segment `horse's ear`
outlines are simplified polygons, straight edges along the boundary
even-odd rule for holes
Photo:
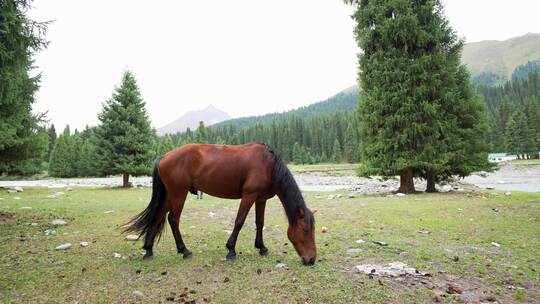
[[[300,207],[298,209],[298,217],[301,219],[305,217],[305,213],[304,208]]]
[[[317,209],[313,209],[312,211],[312,215],[314,215],[318,210]]]

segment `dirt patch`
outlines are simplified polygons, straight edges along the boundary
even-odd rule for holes
[[[6,221],[14,218],[15,216],[15,214],[10,212],[0,211],[0,221]]]
[[[414,293],[422,295],[426,301],[441,302],[450,302],[457,300],[462,303],[510,303],[514,301],[513,295],[509,293],[502,294],[492,287],[488,287],[485,283],[478,278],[472,277],[468,278],[455,276],[444,272],[440,272],[433,274],[405,266],[395,267],[391,265],[400,263],[391,263],[387,265],[379,265],[373,264],[367,265],[374,269],[370,272],[366,273],[363,269],[365,265],[360,265],[360,271],[356,270],[356,275],[366,276],[370,279],[375,280],[381,285],[386,285],[402,293]]]

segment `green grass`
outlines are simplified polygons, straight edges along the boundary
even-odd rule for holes
[[[526,160],[514,160],[510,162],[514,165],[540,165],[540,159],[528,159]]]
[[[57,199],[45,198],[53,191],[48,189],[27,189],[21,193],[0,193],[0,303],[62,303],[66,302],[99,303],[136,303],[133,291],[138,290],[145,294],[140,302],[155,303],[187,292],[189,299],[201,304],[206,299],[213,303],[415,303],[432,302],[448,283],[457,284],[465,290],[463,295],[445,295],[438,300],[449,303],[462,301],[463,297],[483,291],[473,302],[491,293],[501,302],[536,302],[540,294],[540,193],[514,193],[509,198],[496,192],[482,193],[425,194],[400,197],[365,196],[332,200],[314,198],[317,193],[307,193],[307,203],[313,209],[317,209],[316,218],[318,261],[314,267],[302,266],[297,255],[286,237],[286,220],[279,202],[275,199],[268,202],[264,238],[270,253],[268,257],[260,257],[253,246],[255,235],[253,209],[240,235],[237,246],[238,258],[235,262],[225,261],[227,235],[223,230],[231,230],[238,205],[237,201],[215,199],[207,196],[201,202],[189,197],[181,219],[181,228],[185,242],[195,255],[192,260],[184,260],[177,254],[169,228],[154,251],[153,261],[142,261],[141,242],[128,242],[120,232],[119,227],[146,206],[151,189],[76,189]],[[371,279],[365,275],[354,273],[353,266],[363,263],[383,263],[401,261],[433,275],[420,279]],[[44,231],[54,227],[49,223],[56,218],[66,219],[69,224],[55,228],[58,235],[46,236]],[[66,242],[72,243],[74,247],[65,251],[54,251],[55,247]],[[348,248],[362,248],[356,257],[347,253]],[[372,244],[375,239],[389,243],[388,248]],[[287,264],[288,270],[273,268],[278,261]],[[85,248],[78,245],[83,240],[91,244]],[[356,239],[367,240],[363,245],[355,244]],[[328,227],[328,233],[319,233],[322,226]],[[21,206],[31,206],[32,210],[20,210]],[[115,252],[126,258],[113,258]],[[492,246],[491,242],[500,243],[500,247]]]

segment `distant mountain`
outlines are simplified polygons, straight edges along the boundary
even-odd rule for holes
[[[503,41],[485,41],[469,43],[464,46],[462,57],[462,62],[466,64],[472,76],[473,82],[480,84],[500,84],[510,79],[512,74],[517,67],[521,65],[527,64],[527,62],[540,60],[540,34],[528,33],[528,34]]]
[[[293,115],[302,118],[307,118],[324,115],[331,115],[340,112],[348,112],[355,111],[357,106],[359,94],[359,87],[356,85],[346,89],[335,95],[325,100],[314,103],[313,104],[284,112],[276,113],[272,113],[264,115],[245,117],[227,120],[214,125],[214,127],[222,127],[231,125],[241,129],[247,128],[257,124],[265,124],[270,123],[276,119],[287,118]]]
[[[231,118],[230,115],[223,111],[218,109],[212,105],[208,105],[207,107],[201,110],[197,111],[190,111],[181,116],[177,119],[170,123],[164,126],[157,129],[157,135],[174,134],[180,132],[184,132],[188,128],[192,129],[196,129],[200,121],[204,122],[205,126],[207,126],[227,120]]]

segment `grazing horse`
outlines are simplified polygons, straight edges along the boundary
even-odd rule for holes
[[[226,244],[228,250],[227,259],[235,259],[236,255],[235,247],[238,235],[253,204],[255,203],[256,219],[256,231],[255,246],[263,257],[268,251],[264,244],[262,236],[266,201],[277,194],[282,203],[289,223],[287,234],[304,265],[313,265],[316,257],[313,214],[307,207],[300,191],[291,173],[278,154],[265,144],[252,143],[241,145],[188,144],[169,152],[155,161],[153,175],[153,188],[151,200],[147,208],[130,221],[126,231],[139,232],[139,237],[144,236],[145,260],[153,256],[152,248],[156,236],[160,235],[167,218],[173,233],[178,252],[186,259],[193,255],[184,243],[179,228],[179,220],[188,192],[195,194],[199,191],[218,197],[228,199],[241,199],[233,230]]]

